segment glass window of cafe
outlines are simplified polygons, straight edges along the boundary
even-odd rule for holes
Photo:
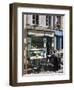
[[[49,50],[52,49],[53,38],[49,37],[45,36],[47,37],[40,37],[36,36],[38,37],[34,36],[30,36],[29,38],[28,36],[28,57],[30,58],[34,56],[35,57],[36,56],[42,58],[46,58],[46,55],[49,54]]]

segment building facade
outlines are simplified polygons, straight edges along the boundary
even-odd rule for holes
[[[24,37],[24,44],[25,46],[24,55],[26,59],[24,60],[29,59],[30,59],[31,62],[33,59],[44,59],[42,58],[46,59],[47,57],[47,56],[51,55],[51,49],[52,51],[57,50],[62,50],[63,48],[63,38],[64,22],[64,16],[62,15],[48,15],[32,14],[24,14],[24,32],[25,30]],[[38,63],[37,61],[39,60],[36,60],[36,65]],[[35,65],[35,62],[33,62],[34,63]]]

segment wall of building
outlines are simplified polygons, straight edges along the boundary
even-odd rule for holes
[[[39,22],[38,26],[45,27],[49,27],[51,29],[56,29],[57,27],[57,22],[59,21],[58,25],[59,24],[60,25],[60,29],[63,30],[64,28],[64,16],[63,15],[59,16],[60,18],[59,20],[57,16],[59,15],[51,15],[49,20],[49,15],[51,14],[47,15],[40,15],[39,13],[38,18],[39,19],[38,22]],[[36,25],[36,22],[34,24],[33,21],[33,15],[38,15],[36,14],[27,14],[29,15],[24,14],[24,26],[25,28],[27,24],[28,25],[33,26],[31,25]],[[34,18],[34,21],[37,21],[35,20]],[[50,19],[50,24],[49,22]],[[46,19],[46,17],[47,17],[47,18]],[[47,22],[48,22],[48,23],[47,24]]]

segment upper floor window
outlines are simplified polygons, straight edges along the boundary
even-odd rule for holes
[[[35,14],[32,16],[32,22],[34,25],[38,25],[39,23],[39,15]]]
[[[57,16],[57,21],[56,25],[57,23],[57,28],[60,29],[61,27],[61,16]]]
[[[57,16],[57,21],[60,25],[61,23],[61,16]]]
[[[46,26],[51,26],[51,16],[48,16],[47,14],[46,19]]]

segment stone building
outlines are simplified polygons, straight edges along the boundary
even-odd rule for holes
[[[49,55],[50,55],[50,51],[53,50],[59,50],[63,49],[63,38],[64,22],[64,16],[62,15],[54,15],[48,14],[48,15],[32,14],[24,14],[24,45],[25,47],[24,52],[25,60],[29,59],[33,60],[34,59],[41,59],[45,58],[44,59]]]

